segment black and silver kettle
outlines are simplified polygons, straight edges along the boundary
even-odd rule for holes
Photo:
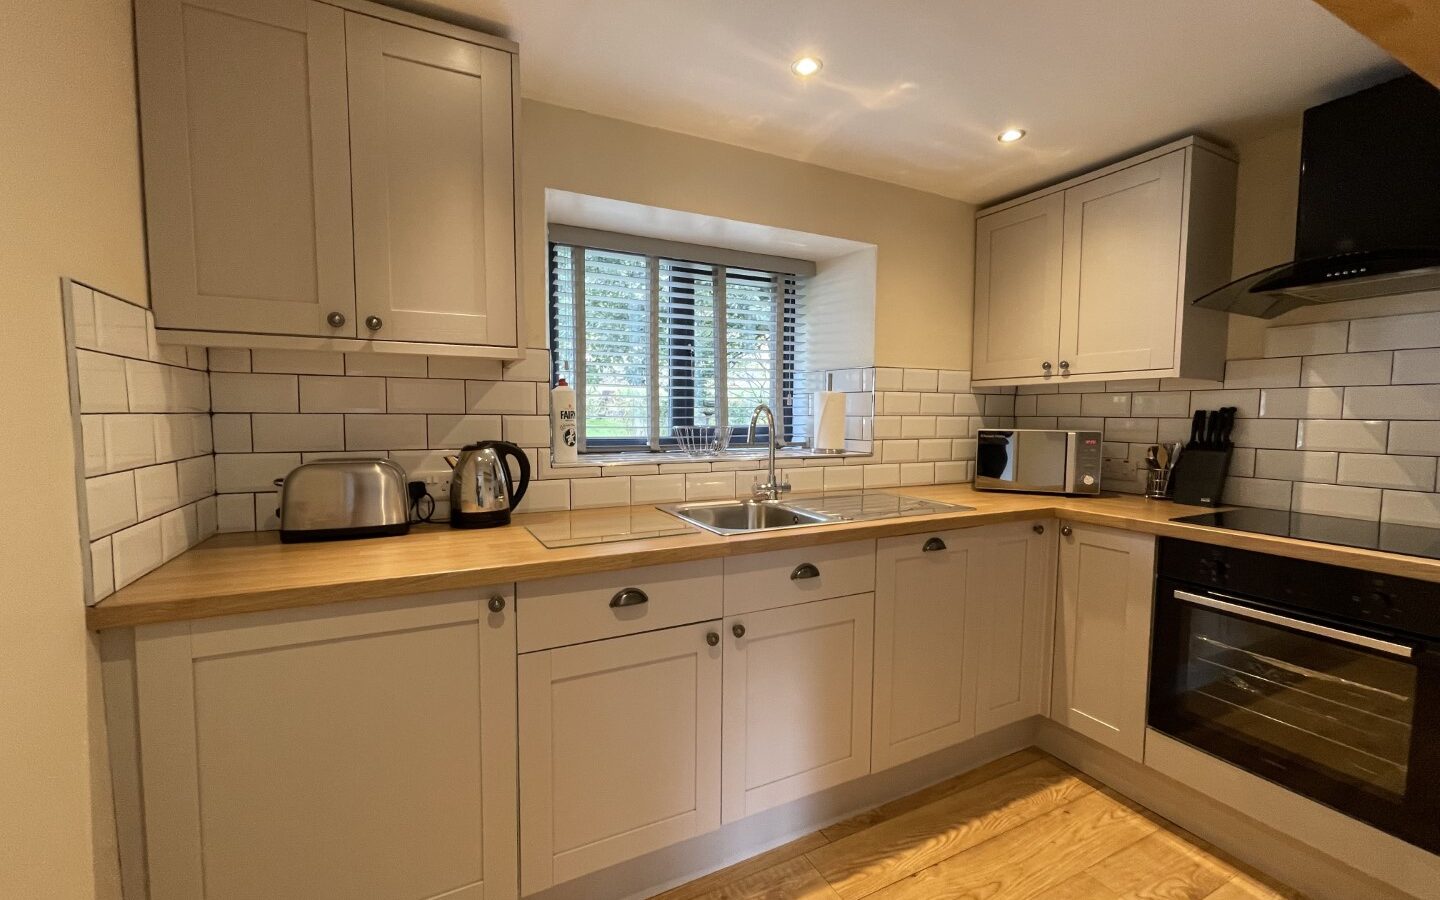
[[[520,446],[504,441],[483,441],[464,446],[459,456],[446,456],[453,471],[450,487],[450,521],[453,528],[483,528],[509,524],[512,510],[521,502],[530,481],[530,466],[528,458]],[[507,457],[515,459],[520,473],[518,485],[513,482],[506,461]]]

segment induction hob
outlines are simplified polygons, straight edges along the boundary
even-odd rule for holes
[[[1321,515],[1296,513],[1280,510],[1241,507],[1229,510],[1182,517],[1171,520],[1180,523],[1202,525],[1236,531],[1271,535],[1436,559],[1440,559],[1440,529]]]

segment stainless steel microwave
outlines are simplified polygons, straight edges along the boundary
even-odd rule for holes
[[[1100,490],[1102,455],[1102,433],[1098,431],[1071,431],[1051,429],[979,429],[974,486],[978,490],[988,490],[1068,494],[1098,494]]]

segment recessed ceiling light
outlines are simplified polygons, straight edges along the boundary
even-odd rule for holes
[[[1005,143],[1012,143],[1020,140],[1026,135],[1026,131],[1022,129],[1011,128],[1004,131],[997,136],[998,141]]]
[[[798,59],[793,62],[791,68],[796,75],[803,77],[808,77],[820,71],[823,65],[822,61],[818,58],[806,56]]]

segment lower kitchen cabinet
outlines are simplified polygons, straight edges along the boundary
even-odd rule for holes
[[[1054,636],[1056,523],[1048,520],[992,526],[981,530],[985,534],[981,561],[984,589],[976,593],[970,638],[979,675],[976,679],[975,732],[983,733],[1049,710],[1050,668]]]
[[[882,539],[878,544],[876,576],[874,711],[872,746],[873,770],[880,771],[971,738],[975,732],[975,705],[973,700],[977,670],[968,634],[978,595],[983,589],[985,528]]]
[[[528,894],[715,829],[720,825],[721,761],[721,661],[720,622],[714,621],[523,654],[519,660],[519,688],[522,890]]]
[[[1055,643],[1052,709],[1053,720],[1137,761],[1143,761],[1145,718],[1153,597],[1155,541],[1153,536],[1079,524],[1062,523],[1059,550],[1059,597]]]
[[[722,635],[725,648],[723,699],[723,820],[727,823],[868,774],[871,760],[871,703],[874,594],[864,593],[727,617]]]
[[[150,900],[293,898],[499,900],[516,895],[515,684],[513,601],[508,590],[469,590],[137,627],[135,665]],[[486,609],[492,594],[500,611]]]

